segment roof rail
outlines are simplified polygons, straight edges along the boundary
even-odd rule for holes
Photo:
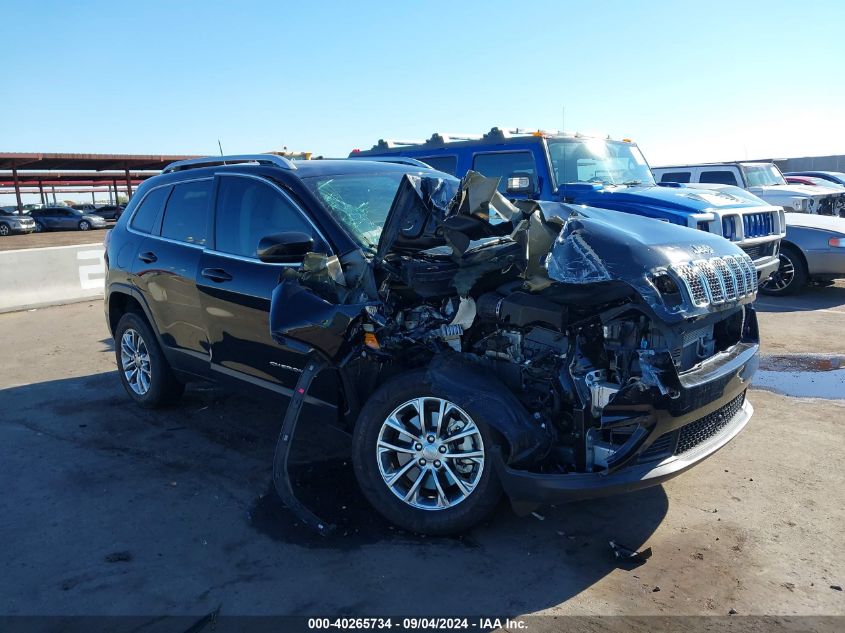
[[[400,156],[380,156],[354,155],[348,157],[348,159],[355,160],[363,160],[398,164],[418,167],[428,169],[432,169],[431,166],[424,162],[413,158]]]
[[[295,170],[296,168],[292,161],[284,157],[273,154],[248,154],[244,155],[211,156],[195,159],[184,160],[171,163],[165,167],[162,173],[166,174],[184,170],[217,165],[226,165],[232,163],[254,163],[272,165],[288,170]]]

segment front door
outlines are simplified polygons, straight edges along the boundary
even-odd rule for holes
[[[261,237],[287,231],[301,231],[315,236],[315,250],[325,249],[325,242],[303,212],[282,189],[262,178],[245,175],[227,174],[217,176],[216,207],[214,217],[214,248],[203,251],[196,280],[212,351],[212,370],[251,382],[286,394],[295,384],[306,359],[303,355],[277,345],[270,336],[269,315],[271,294],[286,266],[298,267],[299,263],[287,264],[266,264],[257,259],[257,247]]]

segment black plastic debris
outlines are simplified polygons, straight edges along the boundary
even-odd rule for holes
[[[109,563],[124,562],[130,562],[133,558],[132,552],[127,551],[120,551],[111,553],[105,556],[105,561]]]
[[[652,556],[652,550],[650,547],[638,552],[618,543],[614,540],[610,540],[609,544],[614,554],[616,561],[622,566],[634,568],[646,563],[644,562]]]

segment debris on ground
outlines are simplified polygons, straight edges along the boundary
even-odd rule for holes
[[[609,545],[614,553],[614,557],[618,562],[633,566],[639,566],[652,556],[652,550],[650,547],[638,552],[618,543],[614,540],[610,540]]]
[[[728,612],[729,615],[737,615],[738,613],[738,611],[733,608],[731,608]]]
[[[839,585],[830,585],[830,588],[837,591],[843,591],[842,587]]]
[[[654,588],[653,586],[652,592],[657,593],[655,592],[660,592],[660,590],[661,590],[659,586],[655,586]]]
[[[105,557],[105,561],[109,563],[124,562],[129,562],[133,559],[133,555],[128,551],[120,551],[118,552],[114,552],[109,554]]]

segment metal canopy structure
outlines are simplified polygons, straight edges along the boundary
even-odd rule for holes
[[[118,183],[124,188],[129,199],[132,194],[132,189],[145,179],[157,174],[167,165],[176,161],[199,158],[195,155],[161,155],[46,153],[0,153],[0,193],[10,193],[9,188],[14,190],[18,209],[22,209],[21,193],[30,193],[32,187],[37,186],[43,203],[47,202],[44,188],[49,187],[55,193],[55,187],[80,186],[91,188],[106,187],[110,194],[113,186],[115,201],[118,194]],[[58,173],[54,170],[74,170],[69,172]],[[29,191],[23,191],[22,187],[29,187]]]

